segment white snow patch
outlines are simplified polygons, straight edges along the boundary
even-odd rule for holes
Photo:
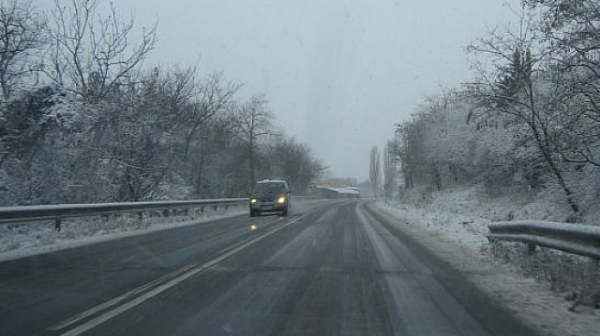
[[[476,188],[465,189],[438,193],[425,206],[422,202],[420,208],[409,204],[389,204],[378,201],[375,206],[395,219],[394,222],[405,232],[428,247],[440,257],[446,260],[468,276],[474,284],[506,306],[509,310],[545,335],[556,336],[574,336],[597,335],[600,324],[600,311],[589,307],[582,307],[580,311],[574,312],[567,311],[570,303],[540,283],[519,273],[515,267],[494,259],[489,251],[489,244],[484,236],[488,232],[487,225],[495,221],[514,219],[543,219],[553,221],[560,221],[561,211],[552,205],[539,202],[530,203],[519,197],[487,199],[477,192]]]
[[[381,209],[397,217],[406,219],[409,224],[416,224],[420,227],[426,230],[435,236],[439,236],[451,242],[456,243],[477,253],[481,250],[482,246],[488,243],[484,235],[488,233],[487,225],[492,223],[488,220],[480,217],[463,215],[440,211],[435,211],[427,209],[421,209],[408,205],[392,205],[380,202],[375,205]]]
[[[247,204],[233,205],[226,210],[221,207],[216,211],[207,206],[204,212],[196,217],[171,215],[163,218],[160,211],[146,212],[141,222],[135,213],[118,215],[110,215],[109,219],[99,216],[65,219],[62,224],[60,233],[54,227],[54,222],[48,221],[42,221],[34,223],[26,223],[4,224],[0,225],[0,262],[29,256],[36,255],[133,236],[179,227],[198,224],[216,220],[248,214]],[[292,214],[305,212],[317,205],[324,204],[323,200],[302,199],[298,198],[292,204]]]
[[[179,227],[198,224],[225,218],[232,217],[248,213],[245,206],[243,211],[239,208],[233,207],[228,210],[208,211],[201,216],[194,219],[184,216],[175,216],[146,218],[140,223],[138,218],[134,215],[127,215],[113,216],[108,223],[105,219],[98,217],[85,217],[63,221],[61,232],[55,231],[53,223],[47,222],[15,224],[6,224],[0,225],[0,262],[29,256],[36,255],[92,244]]]

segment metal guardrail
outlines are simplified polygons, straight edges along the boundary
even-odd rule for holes
[[[0,224],[9,223],[41,221],[44,220],[60,220],[64,218],[94,216],[135,212],[200,208],[207,206],[211,206],[216,207],[234,205],[247,204],[248,198],[230,198],[228,199],[218,199],[174,201],[136,202],[114,203],[74,204],[6,207],[0,208]]]
[[[10,223],[29,222],[49,220],[60,220],[64,218],[75,217],[97,216],[124,213],[184,209],[210,207],[218,208],[222,206],[226,207],[236,205],[244,205],[248,204],[249,198],[227,198],[223,199],[213,199],[170,201],[138,202],[108,203],[76,204],[45,205],[31,206],[0,207],[0,224]],[[305,196],[292,196],[292,199],[299,201],[310,199]]]
[[[515,221],[513,222],[500,222],[489,225],[490,234],[487,235],[488,240],[493,241],[498,240],[524,242],[528,244],[530,253],[534,252],[536,246],[559,250],[569,253],[593,258],[600,260],[600,227],[587,225],[558,223],[534,221]]]

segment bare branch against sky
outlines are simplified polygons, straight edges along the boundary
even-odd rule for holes
[[[146,67],[156,64],[190,66],[199,62],[198,70],[204,73],[223,71],[226,77],[244,84],[239,94],[243,100],[254,94],[265,93],[278,123],[290,134],[309,144],[317,156],[338,176],[351,176],[366,180],[369,170],[367,157],[372,146],[383,146],[394,128],[394,123],[406,120],[424,97],[438,92],[441,87],[455,86],[469,77],[469,68],[464,48],[485,30],[518,19],[512,9],[519,8],[519,0],[502,1],[498,0],[413,1],[403,0],[376,1],[268,0],[253,1],[239,0],[203,1],[121,0],[114,3],[123,16],[134,15],[137,27],[151,28],[158,19],[157,43],[154,51],[149,54]],[[47,1],[36,0],[36,5],[43,7]]]

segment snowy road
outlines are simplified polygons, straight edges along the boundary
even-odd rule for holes
[[[425,248],[409,238],[365,202],[352,201],[327,204],[300,211],[286,219],[274,216],[255,218],[242,216],[138,236],[0,263],[0,335],[462,335],[535,335],[516,319],[469,283],[466,278]]]

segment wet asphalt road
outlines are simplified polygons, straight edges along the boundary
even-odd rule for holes
[[[373,210],[365,202],[349,201],[309,207],[299,205],[290,217],[267,216],[256,218],[243,216],[169,230],[37,256],[0,263],[0,335],[298,335],[535,335],[532,331],[468,282],[467,278],[422,246],[404,235],[395,220]]]

